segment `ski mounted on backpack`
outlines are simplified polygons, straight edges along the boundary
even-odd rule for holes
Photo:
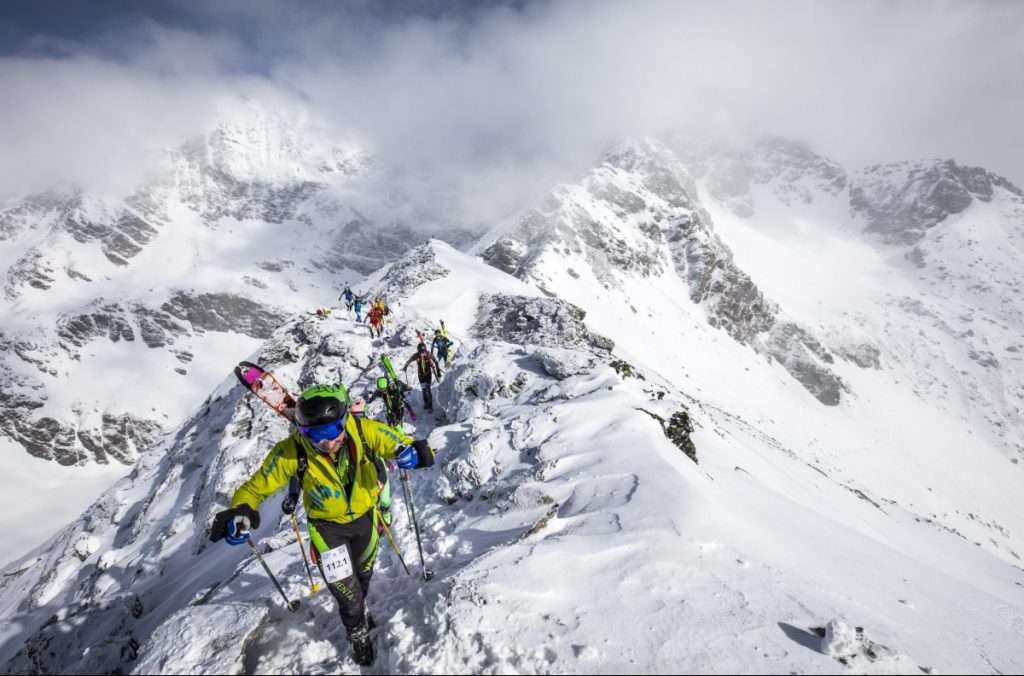
[[[401,382],[397,377],[391,363],[389,355],[381,354],[381,361],[387,376],[390,380],[400,391],[403,403],[410,416],[411,422],[417,422],[417,417],[412,407],[406,399],[404,389]]]
[[[445,323],[441,318],[440,323],[443,338],[444,338],[447,344],[446,351],[446,369],[448,366],[448,364],[453,358],[452,350],[453,342],[449,339],[447,329]]]
[[[294,422],[294,412],[297,402],[292,396],[276,379],[270,372],[251,362],[244,361],[235,366],[234,373],[242,384],[260,399],[290,422]]]

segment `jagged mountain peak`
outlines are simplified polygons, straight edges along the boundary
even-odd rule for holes
[[[348,177],[369,175],[374,161],[368,150],[356,144],[338,145],[325,140],[325,131],[315,127],[304,112],[299,111],[289,114],[250,100],[238,106],[222,108],[211,130],[171,152],[169,158],[171,163],[184,162],[197,164],[208,171],[220,173],[238,182],[280,186],[297,183],[328,180],[333,173]]]
[[[651,136],[646,137],[626,139],[609,147],[602,155],[602,161],[627,171],[633,171],[652,162],[668,167],[678,163],[678,158],[663,141]]]
[[[923,238],[927,232],[949,217],[963,212],[976,200],[987,203],[1000,195],[1024,205],[1024,192],[1006,179],[980,167],[963,166],[952,159],[933,159],[879,164],[859,170],[850,188],[850,209],[867,221],[867,231],[880,236],[886,243],[901,245],[915,244]]]

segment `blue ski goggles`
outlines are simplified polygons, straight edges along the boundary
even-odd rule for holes
[[[340,436],[345,432],[346,419],[341,419],[336,421],[316,426],[300,426],[299,429],[302,435],[308,438],[312,443],[320,443],[334,440]]]

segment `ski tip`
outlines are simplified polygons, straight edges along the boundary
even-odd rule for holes
[[[254,382],[258,380],[264,371],[258,366],[249,362],[241,362],[235,367],[234,372],[237,379],[244,385],[251,388]]]

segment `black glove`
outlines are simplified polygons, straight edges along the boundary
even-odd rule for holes
[[[245,503],[235,508],[231,508],[220,512],[216,514],[210,531],[210,541],[217,542],[225,537],[227,525],[237,516],[242,516],[246,517],[250,520],[251,528],[255,529],[259,527],[260,521],[260,517],[258,512]]]
[[[417,451],[418,459],[417,469],[424,468],[428,468],[434,466],[434,452],[425,439],[415,440],[411,445]]]
[[[292,477],[289,481],[288,491],[281,507],[283,512],[287,515],[293,514],[301,494],[301,486],[299,485],[297,477]]]

